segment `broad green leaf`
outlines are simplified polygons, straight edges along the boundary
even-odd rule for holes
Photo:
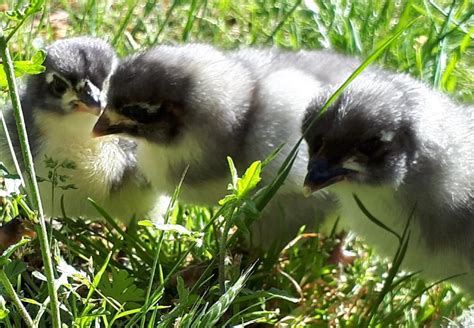
[[[32,75],[39,74],[45,71],[45,67],[40,64],[35,64],[30,61],[15,61],[14,63],[15,75],[17,77],[23,76],[24,74],[28,74]]]
[[[100,282],[98,286],[99,290],[106,296],[110,297],[114,299],[125,306],[126,309],[133,309],[139,307],[145,298],[145,290],[138,288],[135,284],[135,279],[129,275],[129,273],[125,270],[119,270],[113,269],[110,279],[107,275]]]
[[[31,0],[26,8],[24,8],[16,10],[11,10],[4,13],[7,18],[13,21],[17,21],[19,22],[25,19],[29,16],[34,14],[42,10],[43,9],[44,1],[46,0]]]
[[[15,282],[18,276],[22,273],[26,271],[27,267],[26,263],[21,261],[15,260],[11,261],[4,266],[4,270],[10,281]]]
[[[183,278],[180,276],[178,276],[177,279],[177,289],[180,302],[181,303],[187,302],[187,301],[189,297],[189,291],[186,287]]]
[[[20,75],[27,74],[39,74],[45,71],[45,67],[42,65],[46,57],[46,51],[40,50],[34,54],[30,60],[20,61],[15,61],[14,63],[15,73]]]
[[[230,185],[228,190],[233,190],[237,189],[238,177],[237,171],[233,161],[231,157],[228,156],[227,159],[231,175],[231,177],[232,185]]]
[[[221,206],[222,206],[228,203],[237,199],[237,197],[233,194],[229,195],[226,195],[223,199],[219,200],[218,204]]]
[[[9,259],[11,256],[16,250],[30,241],[30,239],[28,238],[23,237],[19,242],[7,248],[0,257],[0,265],[4,266],[5,265],[8,263]]]
[[[7,82],[5,71],[4,72],[3,65],[0,69],[0,87],[3,88],[7,87],[8,83]]]
[[[254,189],[261,180],[261,170],[262,166],[261,161],[255,161],[249,167],[241,178],[237,180],[237,194],[238,198],[244,198],[248,193]]]
[[[45,2],[45,0],[31,0],[26,10],[26,14],[29,15],[35,14],[43,9],[43,6]]]
[[[6,303],[4,298],[0,294],[0,320],[6,319],[5,318],[9,316],[10,311],[6,308]]]
[[[8,11],[2,14],[1,16],[5,16],[8,19],[12,21],[18,21],[18,22],[25,16],[25,12],[22,10],[17,10],[13,11]]]
[[[14,67],[15,77],[20,77],[26,74],[34,75],[39,74],[45,71],[45,67],[42,64],[47,54],[42,50],[36,52],[33,56],[31,60],[19,61],[14,61]],[[2,66],[0,70],[0,87],[7,87],[7,82],[5,72]]]

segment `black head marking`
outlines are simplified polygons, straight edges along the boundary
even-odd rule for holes
[[[69,97],[68,99],[81,92],[79,86],[85,86],[86,81],[95,87],[93,88],[99,90],[104,87],[104,83],[112,71],[116,58],[113,48],[107,43],[101,39],[86,37],[79,37],[56,41],[56,42],[46,48],[46,58],[44,64],[46,71],[40,75],[31,76],[28,80],[27,87],[22,100],[26,109],[34,109],[54,112],[61,115],[67,113],[71,110],[67,106],[67,100],[62,97]]]
[[[314,161],[308,165],[312,167],[319,160],[324,160],[330,171],[342,168],[351,171],[344,171],[345,178],[358,182],[373,184],[393,183],[397,184],[402,181],[408,167],[416,155],[416,136],[414,135],[412,115],[406,112],[404,107],[397,108],[397,104],[404,104],[403,96],[404,90],[394,90],[379,80],[373,88],[362,83],[351,85],[329,109],[314,121],[305,138],[308,144],[310,156]],[[308,109],[303,126],[303,130],[309,126],[311,121],[319,113],[329,96],[322,96],[315,99]]]
[[[110,79],[110,86],[108,94],[108,111],[115,112],[130,120],[125,124],[121,124],[122,132],[137,137],[147,138],[159,143],[170,143],[179,135],[180,128],[184,123],[184,116],[189,116],[193,114],[189,102],[189,95],[193,80],[189,73],[185,72],[181,64],[172,57],[168,58],[157,50],[152,49],[148,52],[128,57],[122,61]]]
[[[166,102],[175,103],[185,103],[186,99],[185,95],[188,94],[191,87],[191,78],[189,74],[185,72],[180,63],[167,62],[167,58],[163,58],[162,54],[152,51],[131,56],[123,60],[117,68],[110,80],[110,90],[108,94],[109,103],[115,108],[119,108],[127,105],[144,104],[151,107],[159,105]]]

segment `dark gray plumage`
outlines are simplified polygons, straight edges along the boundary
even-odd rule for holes
[[[410,242],[404,264],[409,270],[422,270],[422,276],[433,279],[439,279],[462,273],[467,274],[454,280],[470,293],[474,292],[474,108],[456,103],[444,95],[405,75],[391,73],[373,68],[360,75],[329,110],[316,120],[307,137],[310,157],[305,185],[308,192],[325,188],[339,197],[342,213],[351,228],[386,255],[395,255],[397,240],[372,222],[364,215],[356,203],[353,194],[357,195],[368,210],[388,227],[401,234],[411,211],[415,208],[414,216],[410,227],[411,233]],[[304,129],[325,103],[327,97],[322,96],[315,99],[309,108],[304,125]]]
[[[195,44],[180,46],[159,46],[144,53],[125,58],[111,78],[108,96],[109,104],[94,129],[97,135],[120,133],[135,137],[139,140],[138,163],[149,179],[159,189],[170,194],[176,186],[185,167],[190,164],[181,192],[181,199],[186,202],[208,205],[215,205],[225,194],[229,178],[226,156],[232,157],[241,173],[253,161],[264,158],[270,154],[280,145],[286,143],[284,149],[265,171],[264,182],[274,176],[282,161],[300,136],[300,125],[305,109],[314,95],[328,83],[338,83],[345,79],[358,64],[357,60],[325,51],[302,51],[294,53],[273,49],[246,49],[229,52],[222,52],[210,46]],[[327,194],[321,192],[311,200],[303,199],[300,189],[305,173],[306,153],[301,151],[285,184],[263,213],[263,217],[253,228],[255,245],[267,247],[276,240],[288,241],[302,224],[321,223],[335,205]]]
[[[106,88],[107,81],[117,61],[114,50],[106,42],[99,39],[87,37],[79,37],[57,41],[46,49],[47,55],[44,65],[47,69],[44,73],[29,77],[21,97],[22,106],[37,173],[41,177],[47,177],[52,168],[47,168],[45,164],[46,156],[58,161],[71,160],[76,164],[75,170],[59,169],[58,174],[65,174],[70,177],[60,185],[72,184],[78,189],[67,189],[55,188],[54,210],[52,204],[51,184],[47,182],[40,183],[41,194],[46,213],[51,216],[62,214],[59,209],[61,196],[65,197],[66,213],[71,216],[81,216],[96,217],[100,216],[87,200],[87,196],[93,199],[111,214],[125,221],[129,220],[133,214],[147,213],[154,205],[156,198],[150,186],[138,170],[135,155],[137,145],[133,141],[116,137],[97,139],[92,138],[91,131],[104,104],[104,94],[100,91]],[[11,132],[16,131],[12,112],[8,111],[5,116]],[[2,161],[10,157],[3,134],[1,138],[2,152]],[[20,155],[18,138],[14,132],[13,143],[16,154]]]

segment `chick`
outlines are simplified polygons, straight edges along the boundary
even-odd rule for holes
[[[111,46],[101,39],[86,37],[78,37],[56,41],[46,49],[45,72],[29,77],[21,97],[22,108],[38,177],[53,179],[49,174],[54,170],[51,166],[60,166],[63,162],[66,167],[59,167],[56,171],[59,185],[54,188],[49,180],[39,184],[45,213],[50,216],[61,215],[60,200],[64,197],[65,211],[68,216],[85,216],[91,218],[101,217],[86,198],[91,197],[110,214],[125,222],[129,221],[134,215],[142,215],[150,211],[158,197],[137,167],[135,142],[114,136],[95,140],[90,133],[101,111],[101,105],[105,105],[102,90],[106,88],[108,79],[117,62],[115,53]],[[2,161],[11,158],[4,133],[0,137]],[[12,110],[5,112],[5,118],[10,132],[16,131]],[[15,133],[12,141],[16,154],[21,158],[18,138]],[[56,163],[47,164],[47,158],[53,159]],[[68,176],[59,181],[59,175]]]
[[[122,62],[111,77],[108,95],[108,106],[94,127],[94,133],[99,136],[114,134],[127,135],[138,140],[138,165],[155,187],[166,193],[171,193],[178,183],[182,172],[189,165],[180,196],[182,201],[202,205],[214,205],[225,195],[229,177],[226,156],[232,156],[240,173],[252,162],[266,158],[280,145],[285,144],[279,155],[264,171],[263,183],[268,183],[300,136],[300,124],[310,100],[328,83],[334,84],[343,81],[359,64],[358,60],[324,51],[287,52],[276,49],[247,49],[223,52],[207,45],[193,44],[180,46],[159,46],[143,53],[131,56]],[[304,151],[300,151],[287,180],[263,212],[263,217],[252,226],[253,246],[267,249],[272,245],[281,245],[294,236],[301,225],[313,226],[328,221],[331,227],[333,222],[329,218],[336,204],[327,193],[322,192],[307,200],[302,197],[300,187],[305,175],[307,158]]]
[[[441,279],[460,274],[455,281],[468,292],[474,294],[474,133],[474,108],[454,102],[446,96],[403,74],[395,74],[372,67],[354,81],[337,101],[310,126],[312,120],[319,112],[328,97],[323,96],[317,97],[308,108],[303,130],[309,129],[306,139],[309,146],[309,156],[308,173],[304,182],[307,193],[324,189],[336,195],[340,202],[343,217],[347,219],[350,227],[383,254],[392,256],[398,247],[398,239],[368,219],[356,202],[354,195],[358,197],[367,210],[388,228],[401,235],[409,217],[414,212],[410,227],[411,231],[408,248],[403,264],[404,269],[420,271],[422,276],[429,279]]]

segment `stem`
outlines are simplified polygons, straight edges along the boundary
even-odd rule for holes
[[[26,171],[26,175],[31,198],[34,206],[38,211],[38,218],[40,227],[38,230],[38,234],[44,267],[45,275],[47,280],[48,292],[51,302],[51,309],[53,328],[61,328],[61,322],[59,308],[59,304],[56,287],[52,261],[52,257],[48,241],[47,231],[36,176],[32,157],[29,145],[27,139],[27,134],[19,97],[18,90],[14,76],[14,70],[13,65],[5,37],[3,33],[3,29],[0,26],[0,55],[2,59],[4,69],[8,84],[8,90],[11,100],[19,137],[20,144]]]
[[[19,29],[24,23],[29,16],[30,15],[25,15],[21,21],[17,24],[16,25],[6,38],[5,43],[8,43],[9,41],[13,36]],[[3,35],[3,30],[2,32],[2,37]]]
[[[53,172],[51,184],[51,223],[55,215],[55,189],[54,180],[55,182],[57,166],[54,167]],[[48,233],[48,237],[49,245],[50,247],[52,245],[53,231],[53,224],[50,224],[50,228]]]
[[[11,154],[13,163],[17,174],[19,175],[20,179],[22,185],[25,186],[25,182],[23,178],[22,174],[18,161],[15,150],[10,137],[9,130],[4,117],[3,113],[4,112],[0,110],[0,121],[2,121],[3,128],[6,141],[7,141],[8,147]]]
[[[145,299],[145,306],[147,312],[149,310],[148,309],[150,301],[149,301],[152,293],[153,283],[156,272],[157,267],[162,265],[158,263],[159,259],[159,255],[160,255],[165,233],[165,231],[161,231],[160,234],[158,241],[158,246],[156,250],[152,268],[151,277],[150,281],[149,282]],[[142,315],[142,319],[140,325],[141,328],[144,328],[146,323],[146,316],[147,316],[146,312]],[[168,221],[169,215],[166,215],[165,220],[165,225]],[[167,213],[169,210],[168,208]]]
[[[224,228],[221,237],[219,241],[219,252],[218,273],[218,277],[220,288],[220,293],[222,296],[225,292],[225,264],[226,250],[228,235],[230,230],[233,225],[234,221],[234,213],[237,206],[238,205],[234,205],[229,213],[231,213],[230,217],[225,220]]]
[[[15,291],[12,285],[7,276],[2,268],[1,270],[0,268],[0,281],[2,284],[7,294],[15,305],[16,306],[19,313],[24,320],[27,326],[32,328],[35,327],[35,326],[32,319],[26,309],[23,305],[18,295]]]

